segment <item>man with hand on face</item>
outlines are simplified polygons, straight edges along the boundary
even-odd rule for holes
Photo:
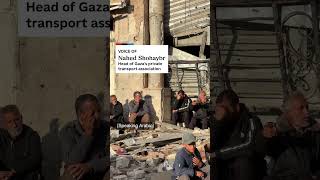
[[[210,111],[210,105],[207,99],[205,91],[201,91],[199,94],[198,101],[192,103],[193,116],[191,120],[191,122],[189,126],[190,129],[193,129],[199,125],[200,125],[201,129],[207,129],[209,125]]]
[[[204,179],[208,180],[210,179],[209,172],[209,167],[205,165],[202,161],[202,159],[200,153],[196,147],[196,139],[194,135],[190,133],[184,133],[182,139],[182,148],[178,151],[176,155],[174,164],[173,166],[174,178],[178,180],[197,180]]]
[[[180,122],[184,123],[185,127],[188,128],[189,128],[191,119],[191,114],[192,104],[191,99],[187,96],[183,90],[181,90],[177,93],[175,101],[173,102],[172,117],[172,123],[175,125]]]
[[[267,146],[267,155],[272,159],[270,167],[269,176],[264,179],[267,180],[316,180],[320,179],[320,132],[318,127],[319,125],[316,121],[312,120],[309,116],[308,104],[303,94],[299,92],[293,92],[286,100],[284,104],[284,112],[277,121],[277,126],[265,127],[264,133],[269,139]]]
[[[22,116],[17,106],[15,105],[7,105],[1,109],[0,116],[1,123],[3,123],[4,129],[0,129],[0,180],[38,180],[40,171],[41,163],[41,149],[40,138],[37,132],[36,132],[29,127],[23,124]]]
[[[148,112],[148,107],[145,101],[143,99],[142,101],[142,96],[141,92],[137,91],[133,93],[134,99],[135,100],[130,101],[129,106],[130,115],[129,118],[129,122],[132,124],[137,124],[141,123],[144,124],[150,123],[150,116]]]
[[[219,180],[260,180],[265,176],[266,166],[264,158],[264,146],[265,140],[263,136],[261,123],[259,119],[251,114],[245,106],[244,104],[239,103],[239,98],[235,92],[231,90],[226,90],[219,94],[216,100],[215,115],[213,125],[214,126],[210,129],[213,134],[214,140],[213,138],[214,145],[211,153],[209,163],[213,158],[216,164],[212,164],[212,166],[216,167],[215,172],[215,177]]]
[[[106,155],[106,144],[108,133],[108,127],[107,122],[101,119],[101,108],[97,98],[93,95],[89,94],[85,94],[78,97],[75,104],[76,111],[78,120],[73,121],[67,124],[61,131],[62,148],[65,173],[62,178],[64,180],[81,180],[92,179],[99,180],[103,179],[104,175],[108,168],[108,158]]]

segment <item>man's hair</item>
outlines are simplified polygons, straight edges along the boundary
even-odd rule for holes
[[[1,115],[3,115],[8,113],[12,113],[16,115],[21,115],[19,108],[15,105],[8,105],[4,106],[2,109],[1,107],[0,114]]]
[[[237,94],[232,90],[225,90],[219,94],[216,100],[217,105],[218,103],[222,103],[225,99],[229,101],[231,105],[231,106],[235,107],[238,103],[239,105],[239,98]]]
[[[285,111],[289,111],[291,107],[293,101],[299,98],[305,99],[305,96],[299,91],[295,91],[290,94],[288,96],[285,100],[282,106],[284,112]]]
[[[90,101],[88,102],[93,102],[97,103],[97,104],[99,108],[100,111],[100,105],[98,100],[97,97],[91,94],[85,94],[81,95],[76,99],[75,104],[75,108],[77,115],[81,107],[84,103]]]
[[[137,95],[143,96],[142,95],[140,91],[136,91],[133,93],[133,97],[135,97]]]
[[[185,92],[183,90],[179,90],[178,93],[179,94],[185,95]]]
[[[110,98],[116,98],[116,95],[111,95]]]

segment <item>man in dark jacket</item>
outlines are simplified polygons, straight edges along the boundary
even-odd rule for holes
[[[265,176],[266,166],[263,153],[265,140],[262,133],[262,126],[260,120],[248,111],[244,104],[240,104],[237,94],[231,90],[225,90],[216,98],[215,119],[213,127],[210,129],[214,136],[213,143],[214,141],[213,151],[210,155],[210,159],[214,159],[216,164],[212,165],[216,167],[215,172],[216,179],[221,180],[260,180]]]
[[[142,96],[141,92],[137,91],[133,93],[134,99],[135,100],[130,101],[129,106],[129,112],[130,110],[129,117],[129,122],[132,124],[138,124],[140,123],[145,124],[150,122],[150,117],[148,107],[145,101],[143,99],[142,101]]]
[[[75,107],[78,119],[67,124],[61,131],[61,137],[64,167],[65,172],[61,180],[76,180],[89,179],[102,180],[109,166],[107,153],[106,150],[108,131],[107,121],[101,120],[101,108],[97,98],[93,95],[89,94],[85,94],[78,97],[75,104]]]
[[[117,97],[115,95],[111,95],[110,98],[110,125],[116,128],[118,123],[124,123],[123,116],[123,108],[122,104],[118,101],[117,102]]]
[[[205,165],[202,160],[200,153],[196,147],[195,148],[196,139],[194,135],[190,133],[185,133],[182,138],[182,148],[178,150],[177,155],[176,153],[175,161],[173,166],[174,178],[180,180],[194,180],[199,179],[199,180],[203,178],[208,180],[210,179],[208,166]]]
[[[4,129],[0,129],[0,179],[21,180],[36,180],[39,178],[39,174],[41,165],[41,149],[40,138],[37,132],[36,132],[29,127],[23,124],[22,116],[17,106],[15,105],[8,105],[3,107],[1,111],[2,115],[2,120],[4,125]]]
[[[191,99],[187,96],[183,90],[179,90],[176,96],[176,98],[173,103],[172,112],[172,123],[175,125],[177,125],[177,123],[184,123],[185,127],[187,127],[187,129],[190,125],[191,117],[192,104]]]
[[[289,96],[284,105],[284,112],[277,121],[276,133],[273,133],[273,137],[268,141],[267,152],[269,157],[271,157],[269,176],[264,179],[269,180],[316,180],[320,179],[320,133],[319,124],[310,119],[308,111],[308,104],[303,94],[296,92]]]
[[[203,90],[199,94],[198,101],[193,104],[192,105],[192,109],[193,115],[189,128],[192,129],[199,126],[203,129],[207,129],[208,127],[209,120],[210,116],[210,104],[207,99],[206,94]]]

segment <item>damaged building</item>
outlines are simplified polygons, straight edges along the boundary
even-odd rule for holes
[[[202,157],[205,159],[203,146],[209,143],[210,136],[209,129],[203,130],[197,129],[193,130],[175,126],[170,124],[171,118],[171,105],[172,99],[177,91],[183,89],[189,97],[196,99],[200,90],[205,90],[209,96],[209,79],[208,64],[210,52],[210,0],[196,0],[192,1],[176,0],[111,0],[111,11],[113,22],[113,29],[110,36],[110,94],[115,94],[124,107],[124,117],[128,117],[128,104],[133,98],[133,91],[141,91],[144,98],[151,108],[151,112],[156,125],[155,130],[140,130],[136,132],[127,131],[123,132],[115,129],[111,129],[111,144],[110,148],[111,156],[111,168],[110,172],[113,179],[171,179],[173,164],[177,150],[181,147],[182,134],[186,132],[192,132],[197,138],[197,146],[202,153]],[[115,45],[169,45],[169,74],[115,74]]]
[[[209,96],[209,76],[208,69],[210,34],[210,16],[210,0],[185,1],[181,0],[145,0],[141,1],[129,0],[115,0],[111,2],[111,12],[113,19],[113,30],[111,31],[110,54],[110,93],[117,95],[118,99],[124,106],[125,112],[128,112],[128,102],[133,98],[132,93],[138,90],[143,92],[146,102],[150,104],[153,114],[154,121],[169,122],[171,118],[171,114],[166,112],[171,112],[171,99],[176,91],[182,89],[187,93],[189,97],[196,98],[200,90],[205,90]],[[145,45],[169,45],[169,74],[115,74],[115,67],[114,52],[116,44]]]

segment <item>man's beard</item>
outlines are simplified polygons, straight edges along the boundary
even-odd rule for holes
[[[12,138],[15,138],[19,136],[22,132],[23,128],[22,127],[20,128],[16,128],[8,129],[8,132]]]

